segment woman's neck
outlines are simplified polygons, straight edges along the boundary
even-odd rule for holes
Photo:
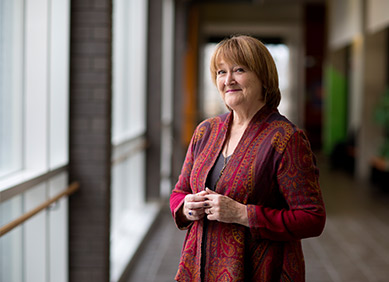
[[[247,109],[240,111],[239,109],[235,110],[233,110],[233,115],[232,126],[236,128],[246,128],[254,116],[264,105],[265,104],[262,104],[258,107],[256,107],[251,110],[247,110]]]
[[[257,113],[262,106],[260,108],[255,111],[249,112],[250,111],[245,111],[241,113],[238,111],[233,110],[233,114],[232,121],[223,150],[223,155],[224,153],[225,158],[233,154],[233,153],[244,133],[254,115]]]

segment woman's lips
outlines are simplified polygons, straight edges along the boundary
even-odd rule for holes
[[[225,92],[227,93],[231,93],[240,91],[242,89],[229,89]]]

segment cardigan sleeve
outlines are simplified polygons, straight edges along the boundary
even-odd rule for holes
[[[276,209],[258,205],[247,205],[247,211],[249,220],[249,224],[252,235],[256,238],[284,241],[289,240],[297,240],[310,237],[319,236],[322,232],[324,228],[326,218],[324,205],[318,179],[318,169],[307,138],[303,132],[299,130],[292,135],[285,149],[280,163],[278,169],[276,177],[280,192],[284,198],[288,207],[283,209]]]
[[[174,220],[176,224],[179,229],[188,229],[192,222],[190,223],[182,221],[178,215],[178,212],[182,205],[183,205],[185,196],[192,193],[192,190],[190,184],[190,177],[193,166],[194,158],[194,145],[196,142],[196,135],[197,129],[193,135],[187,151],[186,155],[181,171],[179,178],[170,196],[170,207]]]

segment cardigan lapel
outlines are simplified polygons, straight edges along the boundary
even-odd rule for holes
[[[250,122],[242,136],[238,144],[230,158],[223,173],[220,178],[216,187],[216,192],[225,195],[227,195],[235,199],[243,202],[247,202],[248,192],[238,188],[237,186],[248,186],[240,184],[249,179],[240,179],[241,167],[254,163],[247,160],[255,157],[256,151],[249,148],[252,142],[264,129],[266,126],[268,117],[275,111],[265,106],[256,113]],[[216,158],[212,160],[212,167],[223,146],[229,127],[231,126],[233,113],[231,112],[223,125],[223,129],[221,132],[223,138],[223,142],[218,146],[218,154],[216,154]],[[242,171],[250,171],[250,169],[246,167]]]

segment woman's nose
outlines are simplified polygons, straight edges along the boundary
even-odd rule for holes
[[[225,83],[224,83],[226,86],[235,84],[235,80],[232,72],[228,72],[225,80]]]

